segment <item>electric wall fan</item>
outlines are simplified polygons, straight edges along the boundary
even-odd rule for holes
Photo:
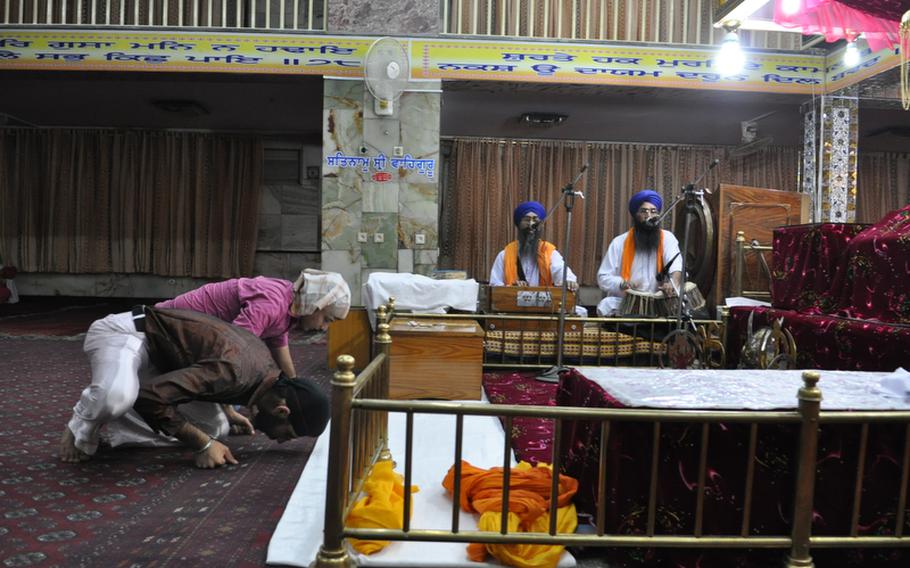
[[[395,103],[407,86],[410,76],[410,66],[408,53],[404,45],[394,38],[380,38],[371,45],[364,59],[364,75],[366,86],[374,98],[374,107],[376,115],[385,116],[393,115]]]

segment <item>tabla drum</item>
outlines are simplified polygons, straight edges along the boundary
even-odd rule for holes
[[[705,307],[705,300],[698,288],[695,282],[686,282],[684,288],[684,296],[686,301],[686,305],[691,312]],[[665,298],[662,292],[659,292],[662,299],[657,305],[657,315],[665,317],[673,317],[678,314],[679,306],[679,297]]]
[[[658,291],[654,293],[629,289],[625,291],[619,312],[622,317],[657,317],[658,313],[658,304],[665,302],[664,294]]]

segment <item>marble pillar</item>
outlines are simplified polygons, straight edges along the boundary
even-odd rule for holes
[[[803,106],[804,135],[802,191],[810,195],[813,222],[854,222],[855,218],[857,184],[858,108],[858,97],[848,94],[823,95]]]
[[[420,35],[439,35],[442,30],[441,2],[447,0],[329,0],[327,7],[326,31],[330,34],[399,35],[409,36]]]
[[[372,272],[411,272],[429,275],[435,270],[438,257],[438,195],[440,82],[415,82],[394,102],[392,115],[377,115],[372,96],[361,81],[326,78],[324,86],[322,190],[322,269],[340,272],[351,286],[355,306],[361,304],[361,286]]]

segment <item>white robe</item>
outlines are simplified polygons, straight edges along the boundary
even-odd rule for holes
[[[606,294],[597,307],[598,316],[617,315],[626,291],[620,290],[620,285],[623,281],[621,275],[622,253],[629,233],[625,232],[612,240],[604,256],[598,272],[598,285]],[[658,290],[656,254],[656,250],[648,253],[637,251],[632,264],[630,279],[635,285],[635,290],[654,293]],[[678,241],[674,234],[663,229],[663,262],[665,266],[680,251]],[[670,274],[681,271],[682,259],[677,255],[669,270]]]
[[[144,333],[136,331],[130,311],[111,315],[92,323],[86,335],[83,349],[91,363],[92,383],[83,390],[67,426],[74,435],[76,448],[91,456],[96,452],[100,439],[100,427],[107,424],[109,445],[163,446],[177,444],[178,440],[154,432],[132,408],[137,397],[141,381],[154,380],[159,373],[150,362]],[[208,402],[196,401],[180,405],[179,412],[209,435],[223,439],[229,434],[230,426],[220,405]]]

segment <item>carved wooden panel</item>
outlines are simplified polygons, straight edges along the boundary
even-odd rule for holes
[[[731,293],[735,259],[735,241],[738,230],[744,232],[747,244],[755,239],[762,245],[770,245],[774,228],[778,226],[804,223],[809,221],[809,201],[807,195],[796,192],[722,184],[710,198],[717,218],[718,252],[713,291],[709,300],[719,306]],[[743,290],[770,290],[770,284],[756,253],[747,253],[743,278]],[[771,252],[765,252],[765,258],[770,266]]]

